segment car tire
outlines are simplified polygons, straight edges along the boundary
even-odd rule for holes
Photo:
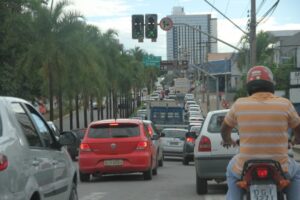
[[[207,180],[205,179],[199,178],[197,174],[196,176],[196,186],[197,194],[201,195],[203,194],[207,194]]]
[[[158,157],[156,160],[156,164],[154,169],[152,170],[152,174],[155,175],[157,175],[158,165]]]
[[[163,166],[163,159],[162,157],[159,161],[158,165],[161,167]]]
[[[152,170],[150,167],[147,171],[143,172],[143,174],[144,180],[151,180],[152,178]]]
[[[77,190],[77,186],[73,181],[70,195],[69,200],[79,200]]]
[[[183,165],[189,165],[189,159],[188,158],[184,156],[182,161]]]
[[[89,182],[90,178],[90,174],[80,172],[79,175],[81,183],[82,182]]]

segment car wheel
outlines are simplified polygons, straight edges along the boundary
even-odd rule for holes
[[[189,159],[188,158],[184,156],[182,161],[183,165],[189,165]]]
[[[73,181],[70,195],[69,200],[78,200],[79,198],[78,199],[77,187],[75,183]]]
[[[197,174],[196,177],[196,186],[197,194],[201,195],[202,194],[206,194],[207,192],[207,180],[205,179],[199,178]]]
[[[152,178],[152,170],[153,169],[149,168],[150,169],[144,172],[143,173],[144,180],[151,180]]]
[[[158,165],[161,167],[163,166],[163,159],[162,157],[159,161]]]
[[[79,177],[80,175],[80,181],[83,182],[88,182],[90,179],[90,174],[88,174],[80,172]]]
[[[158,159],[156,159],[156,163],[155,167],[152,171],[153,176],[154,175],[157,175],[158,163]]]

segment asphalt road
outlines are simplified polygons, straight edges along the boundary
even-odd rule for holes
[[[104,176],[100,178],[93,178],[91,182],[87,183],[83,183],[79,182],[78,189],[79,200],[120,200],[118,199],[127,200],[221,200],[225,199],[225,195],[227,188],[225,183],[218,184],[213,181],[209,182],[208,193],[207,195],[197,195],[196,190],[195,169],[193,161],[189,166],[183,166],[181,160],[171,159],[166,160],[168,161],[164,161],[164,166],[159,168],[157,176],[153,176],[152,180],[148,181],[144,181],[141,174],[114,175]]]

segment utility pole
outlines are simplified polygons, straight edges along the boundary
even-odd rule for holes
[[[250,67],[254,66],[256,63],[256,0],[251,0],[251,13],[250,30],[250,42],[249,40],[250,46]]]

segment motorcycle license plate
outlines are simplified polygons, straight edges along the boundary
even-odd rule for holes
[[[269,185],[251,185],[250,188],[250,195],[252,200],[277,200],[277,190],[276,185],[271,184]]]

